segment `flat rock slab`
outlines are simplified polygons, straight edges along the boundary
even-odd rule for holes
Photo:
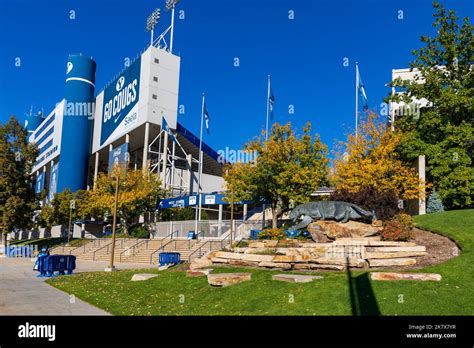
[[[441,281],[442,278],[440,274],[428,273],[399,273],[379,272],[371,273],[371,280],[384,280],[388,281],[399,280],[407,280],[428,281]]]
[[[189,277],[200,277],[209,275],[212,271],[214,269],[200,269],[198,270],[187,270],[186,272],[186,276]]]
[[[306,283],[311,282],[316,279],[321,279],[324,277],[320,276],[299,275],[289,274],[278,274],[272,276],[272,280],[288,282],[301,283]]]
[[[134,274],[131,280],[132,281],[144,281],[158,276],[158,274],[140,273],[138,274]]]
[[[219,274],[209,274],[207,277],[209,285],[220,287],[224,287],[251,280],[251,273],[221,273]]]
[[[394,266],[409,266],[414,265],[416,264],[416,260],[412,258],[394,258],[390,259],[370,259],[368,260],[370,268],[371,267],[375,267]]]

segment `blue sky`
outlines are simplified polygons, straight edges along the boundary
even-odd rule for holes
[[[376,108],[390,91],[385,85],[390,81],[392,68],[405,68],[412,59],[411,50],[420,47],[419,35],[434,35],[431,0],[411,0],[258,0],[182,0],[177,9],[184,11],[185,19],[176,19],[175,50],[181,56],[180,105],[185,105],[185,112],[178,120],[195,133],[199,132],[201,93],[206,91],[208,108],[211,116],[211,133],[203,139],[216,150],[226,148],[237,149],[260,132],[265,123],[267,75],[272,74],[272,86],[276,99],[274,120],[283,123],[290,121],[299,130],[308,120],[330,148],[354,126],[355,61],[358,61],[371,108]],[[66,60],[69,53],[81,53],[94,57],[97,63],[96,93],[122,69],[125,57],[133,57],[148,44],[149,36],[144,29],[147,15],[156,7],[164,8],[164,0],[94,0],[14,0],[0,0],[0,122],[4,122],[12,113],[22,120],[32,104],[35,111],[44,108],[45,113],[50,111],[55,103],[63,98]],[[462,17],[474,15],[474,2],[470,0],[444,1]],[[163,13],[157,32],[163,29],[169,20],[168,14]],[[21,58],[21,67],[14,66],[16,57]],[[69,19],[69,10],[74,10],[76,19]],[[344,57],[349,59],[349,68],[343,65]],[[240,66],[234,67],[234,58],[239,58]],[[294,19],[287,18],[290,10],[294,11]],[[294,114],[289,113],[289,105],[294,105]],[[403,11],[403,19],[398,19],[399,11]]]

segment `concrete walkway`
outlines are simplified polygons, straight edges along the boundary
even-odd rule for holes
[[[70,295],[52,287],[44,282],[45,278],[36,278],[37,273],[33,269],[35,259],[19,258],[0,258],[0,315],[109,315],[108,313],[89,304],[77,298],[72,303]],[[107,266],[107,262],[94,262],[77,260],[77,272],[102,271]],[[119,264],[117,268],[122,269],[147,268],[147,265],[139,264]]]

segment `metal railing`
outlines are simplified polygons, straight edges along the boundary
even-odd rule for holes
[[[119,259],[120,263],[122,260],[122,255],[126,252],[130,252],[131,249],[132,251],[132,256],[135,255],[135,248],[139,246],[141,244],[147,241],[148,240],[142,239],[140,239],[134,244],[130,246],[123,251],[119,254]],[[129,256],[128,254],[127,256]]]
[[[112,245],[112,240],[110,243],[103,246],[98,249],[96,249],[93,253],[93,259],[95,262],[95,256],[97,252],[105,248],[107,248],[106,251],[106,255],[110,254],[109,253],[109,247],[113,246]],[[116,245],[118,241],[119,242],[121,243],[121,246],[119,247],[123,248],[123,245],[124,239],[119,239],[121,240],[115,240],[115,243]],[[100,246],[100,243],[99,244]]]

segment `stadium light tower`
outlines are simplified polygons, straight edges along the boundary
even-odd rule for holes
[[[151,34],[151,45],[153,45],[154,26],[155,27],[156,26],[160,19],[160,9],[158,8],[156,8],[147,19],[146,30],[150,32]]]
[[[174,26],[174,18],[175,6],[181,1],[179,0],[166,0],[166,9],[167,11],[171,10],[172,11],[171,16],[171,23],[170,42],[170,53],[172,53],[173,47]]]

